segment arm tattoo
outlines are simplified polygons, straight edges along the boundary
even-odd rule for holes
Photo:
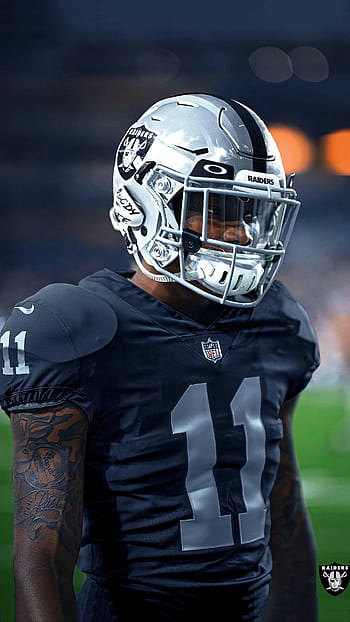
[[[316,610],[315,569],[315,550],[312,530],[304,503],[297,463],[292,440],[291,421],[289,417],[285,422],[285,436],[281,445],[281,460],[278,474],[271,497],[271,510],[272,526],[270,542],[273,560],[272,582],[270,598],[265,617],[265,622],[282,619],[286,622],[314,622],[317,618]]]
[[[305,508],[303,499],[300,479],[297,467],[294,449],[289,434],[282,442],[281,451],[281,460],[278,474],[271,498],[271,502],[273,518],[279,530],[274,532],[274,543],[275,547],[285,549],[292,545],[292,537],[296,535],[305,514]]]
[[[87,423],[84,416],[79,409],[68,405],[62,405],[45,412],[38,411],[27,413],[23,412],[12,416],[13,435],[15,444],[13,473],[15,505],[15,526],[25,530],[30,540],[37,540],[51,530],[58,533],[60,542],[70,554],[75,555],[80,543],[80,528],[82,508],[82,497],[84,449]]]
[[[281,444],[281,460],[276,482],[271,497],[271,510],[273,522],[276,529],[273,529],[273,545],[277,549],[286,551],[289,548],[295,546],[296,541],[302,540],[305,535],[303,527],[305,526],[306,512],[296,458],[292,440],[291,427],[291,421],[285,422],[285,437]]]

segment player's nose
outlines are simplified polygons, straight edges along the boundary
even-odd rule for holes
[[[223,241],[231,243],[243,245],[247,246],[251,244],[253,240],[253,237],[247,225],[240,223],[235,223],[228,225],[223,233]]]

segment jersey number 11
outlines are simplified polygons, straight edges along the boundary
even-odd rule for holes
[[[246,448],[246,461],[240,472],[241,488],[246,511],[238,514],[240,542],[235,542],[233,536],[231,514],[221,515],[218,492],[213,472],[217,459],[216,444],[213,421],[207,391],[206,383],[189,386],[171,413],[173,433],[185,433],[187,440],[188,466],[186,481],[186,489],[193,513],[193,519],[180,520],[182,549],[187,550],[222,547],[252,542],[264,536],[266,510],[261,488],[261,479],[265,463],[265,431],[261,417],[261,390],[259,377],[244,378],[231,402],[232,422],[233,426],[244,425]]]

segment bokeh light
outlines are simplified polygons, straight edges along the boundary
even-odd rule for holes
[[[321,145],[322,161],[331,172],[340,175],[350,175],[350,129],[341,129],[324,136],[321,141]]]
[[[272,46],[265,46],[257,49],[249,56],[249,63],[252,70],[257,77],[267,82],[279,83],[288,80],[293,74],[293,66],[288,54],[278,47]]]
[[[289,56],[292,62],[294,74],[299,78],[305,81],[314,82],[319,82],[325,80],[329,77],[329,65],[326,56],[317,48],[310,46],[298,46],[289,52]]]
[[[281,154],[284,167],[287,174],[294,172],[303,172],[311,167],[315,159],[315,146],[308,136],[298,128],[289,127],[281,124],[270,125],[269,128],[279,148]]]

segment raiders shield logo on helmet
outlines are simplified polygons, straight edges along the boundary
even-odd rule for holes
[[[201,342],[202,349],[204,354],[205,358],[215,363],[221,359],[222,359],[222,353],[220,343],[218,340],[213,340],[209,337],[206,342]]]
[[[336,596],[344,592],[349,583],[350,577],[349,565],[345,564],[339,564],[335,562],[329,564],[319,565],[319,574],[321,582],[325,590],[330,594]]]
[[[150,131],[143,125],[142,126],[130,128],[120,144],[117,156],[117,163],[120,174],[125,180],[130,179],[140,167],[148,151],[151,146],[156,135],[154,132]]]

